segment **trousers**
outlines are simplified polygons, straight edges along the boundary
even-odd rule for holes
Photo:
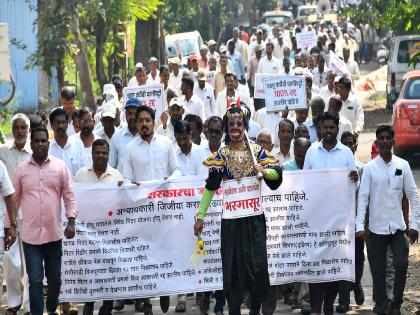
[[[386,284],[387,262],[387,247],[390,246],[393,256],[393,264],[395,272],[394,280],[393,295],[394,297],[391,304],[391,308],[395,309],[399,309],[403,301],[403,296],[406,280],[408,265],[409,246],[407,237],[405,235],[404,231],[398,230],[394,234],[382,235],[369,232],[367,242],[367,248],[369,263],[371,270],[373,282],[373,286],[375,291],[375,297],[376,309],[378,313],[386,313],[387,309],[388,299]]]

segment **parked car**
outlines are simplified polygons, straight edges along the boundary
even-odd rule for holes
[[[404,151],[420,150],[420,70],[409,71],[403,78],[403,81],[399,97],[394,104],[392,120],[395,131],[395,137],[394,152],[398,154]]]
[[[182,56],[182,65],[186,66],[188,56],[195,55],[199,56],[199,52],[200,48],[203,43],[202,37],[198,31],[192,31],[194,32],[176,33],[178,34],[166,35],[165,40],[166,52],[168,59],[178,56],[180,53]]]
[[[391,43],[391,47],[388,60],[387,81],[386,89],[387,95],[387,108],[391,109],[399,94],[403,77],[407,71],[415,69],[409,69],[408,64],[409,59],[416,53],[420,51],[420,34],[418,35],[407,35],[394,37]],[[420,69],[420,64],[417,64],[416,69]]]

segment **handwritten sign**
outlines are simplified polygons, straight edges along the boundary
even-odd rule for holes
[[[330,56],[329,61],[329,68],[334,71],[337,75],[341,76],[345,76],[349,74],[349,72],[344,61],[339,58],[334,52],[330,50],[329,53]]]
[[[159,84],[153,84],[151,85],[147,85],[131,87],[124,87],[123,92],[124,105],[130,98],[135,98],[139,100],[141,105],[150,107],[156,111],[156,117],[160,117],[163,111],[164,103],[164,99],[163,101],[164,96],[163,85]]]
[[[315,31],[306,31],[304,32],[296,33],[297,48],[300,49],[311,49],[311,48],[316,46],[317,44],[317,36]]]
[[[305,108],[307,107],[306,103],[306,99],[305,78],[302,76],[276,76],[278,77],[268,78],[263,80],[265,96],[265,100],[267,112],[279,112],[287,108],[290,110]]]
[[[204,256],[193,259],[196,240],[192,233],[195,215],[198,210],[205,183],[202,179],[181,179],[172,182],[142,183],[140,187],[127,186],[120,187],[98,184],[80,185],[75,188],[78,213],[75,239],[63,239],[62,280],[60,300],[78,302],[146,297],[217,290],[222,289],[222,265],[220,251],[220,238],[222,203],[222,189],[216,191],[204,221],[204,228],[201,234],[206,252]],[[283,184],[273,192],[263,182],[261,188],[261,204],[267,223],[267,250],[270,281],[272,285],[296,282],[321,282],[339,280],[354,281],[354,251],[355,191],[354,184],[348,178],[348,170],[302,171],[284,172]],[[325,191],[335,191],[329,198],[325,198]],[[95,207],[92,207],[92,196],[95,196]],[[242,188],[242,181],[235,187]]]
[[[247,178],[243,178],[239,183],[235,180],[224,181],[222,184],[223,198],[223,206],[222,219],[232,219],[253,216],[259,215],[263,213],[261,203],[261,182],[258,181],[256,177],[251,177]]]
[[[277,77],[280,75],[276,74],[268,74],[256,73],[255,76],[255,81],[254,98],[265,99],[264,88],[263,80],[269,78]]]
[[[213,86],[214,89],[215,85],[215,71],[207,71],[206,74],[206,82]]]

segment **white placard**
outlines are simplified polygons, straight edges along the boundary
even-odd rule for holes
[[[164,102],[163,100],[164,96],[163,85],[159,84],[153,84],[149,85],[138,86],[128,87],[123,88],[123,94],[124,104],[126,104],[127,100],[133,98],[137,98],[140,102],[140,104],[146,106],[150,107],[156,111],[156,117],[160,117],[163,111]]]
[[[287,109],[291,110],[298,109],[307,108],[306,95],[305,78],[302,76],[278,76],[271,78],[267,78],[263,80],[266,108],[267,112],[278,112]]]
[[[304,32],[296,33],[297,48],[300,49],[308,49],[308,50],[317,45],[317,36],[315,31],[306,31]]]
[[[328,67],[332,70],[339,76],[345,76],[349,74],[349,72],[344,61],[339,58],[334,52],[330,50],[329,53],[329,63]]]
[[[215,85],[215,71],[207,71],[206,74],[206,82],[213,86],[214,89]]]
[[[222,288],[222,266],[220,252],[220,237],[222,202],[222,189],[217,190],[205,219],[202,235],[206,254],[201,257],[196,251],[196,239],[193,234],[194,217],[197,212],[204,189],[205,181],[181,179],[175,182],[151,184],[142,183],[140,187],[119,187],[96,184],[76,186],[76,198],[78,212],[76,238],[63,241],[61,301],[83,302],[88,301],[146,297],[217,290]],[[348,179],[348,170],[306,171],[284,172],[283,182],[279,189],[272,191],[263,184],[261,190],[261,202],[267,223],[267,247],[269,271],[271,284],[279,284],[295,282],[321,282],[337,280],[354,281],[354,233],[355,199],[354,184]],[[335,192],[326,197],[326,192]],[[95,195],[95,204],[91,203]]]
[[[264,99],[265,98],[264,89],[263,80],[268,78],[277,77],[280,75],[278,74],[268,74],[256,73],[255,76],[255,83],[254,94],[254,98]]]
[[[242,178],[239,183],[236,179],[222,182],[223,202],[223,206],[222,219],[233,219],[254,216],[262,214],[261,195],[261,182],[255,177]]]
[[[176,56],[180,58],[181,59],[182,59],[183,53],[181,44],[179,39],[176,39],[174,42],[175,49],[176,53]]]

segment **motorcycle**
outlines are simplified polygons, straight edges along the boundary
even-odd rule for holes
[[[388,56],[388,50],[385,45],[384,45],[382,41],[377,50],[377,51],[376,55],[378,63],[379,66],[383,66],[383,65],[387,64]]]

